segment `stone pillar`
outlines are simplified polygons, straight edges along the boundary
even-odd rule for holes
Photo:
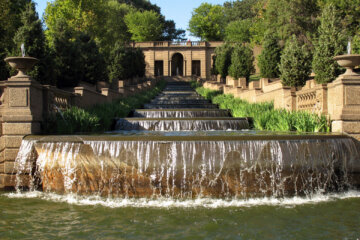
[[[358,139],[360,139],[360,75],[340,75],[336,80],[328,85],[328,113],[332,121],[332,132],[344,132],[349,134]]]
[[[3,157],[0,161],[0,188],[10,188],[15,186],[15,176],[14,163],[23,137],[30,134],[41,134],[41,123],[43,119],[43,87],[29,76],[24,75],[19,77],[13,77],[9,79],[6,84],[6,92],[7,90],[6,99],[7,105],[3,112],[2,136],[4,143],[4,152]]]

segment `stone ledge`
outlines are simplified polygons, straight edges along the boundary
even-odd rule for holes
[[[20,123],[22,124],[16,123],[9,123],[5,122],[4,124],[3,122],[3,135],[25,135],[32,134],[41,133],[41,128],[40,123],[36,122],[30,123]]]

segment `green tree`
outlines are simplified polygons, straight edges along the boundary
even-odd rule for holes
[[[234,1],[228,1],[224,3],[224,10],[226,18],[226,21],[229,22],[240,20],[251,19],[257,16],[256,7],[257,3],[258,4],[259,0],[238,0]]]
[[[360,0],[318,0],[319,4],[322,9],[327,7],[325,6],[329,5],[333,5],[335,8],[340,20],[343,29],[346,30],[348,36],[353,36],[358,33],[360,24]]]
[[[266,28],[272,31],[277,33],[277,37],[281,40],[285,41],[289,39],[294,34],[302,41],[310,43],[312,40],[312,35],[316,33],[318,23],[316,19],[319,12],[319,8],[317,4],[317,0],[269,0],[266,6],[266,17],[265,15]]]
[[[342,32],[341,22],[333,5],[328,5],[323,9],[321,17],[321,23],[318,30],[319,36],[315,44],[313,64],[313,69],[315,73],[315,80],[319,83],[327,83],[333,81],[342,71],[339,65],[332,58],[337,55],[343,54],[345,50],[346,42],[344,35]]]
[[[229,68],[229,75],[236,79],[240,78],[241,77],[245,77],[248,81],[250,76],[255,70],[253,63],[254,60],[253,53],[252,49],[242,44],[236,44],[233,48],[233,50],[231,56],[231,64]]]
[[[305,44],[301,44],[297,39],[295,35],[293,35],[292,38],[287,41],[281,57],[279,68],[280,72],[280,77],[284,85],[289,86],[303,86],[308,78],[311,72],[311,55]]]
[[[250,42],[251,36],[250,30],[252,22],[251,19],[247,19],[243,20],[239,20],[231,22],[228,24],[225,30],[225,40],[231,42],[237,42],[239,43]]]
[[[138,42],[145,41],[155,41],[160,39],[163,31],[163,25],[161,21],[160,16],[157,12],[151,11],[130,11],[125,17],[125,22],[127,26],[129,31],[132,35],[131,39]]]
[[[258,57],[258,64],[260,71],[260,76],[266,78],[275,78],[279,77],[279,66],[281,54],[281,49],[278,43],[278,40],[273,33],[269,32],[265,35],[264,39],[263,46],[262,44],[263,49],[261,53]]]
[[[117,42],[111,52],[110,58],[111,60],[108,66],[109,75],[111,81],[115,79],[121,80],[122,79],[128,79],[137,76],[142,78],[145,74],[145,58],[143,53],[141,49],[128,48],[122,45],[121,43]]]
[[[163,17],[163,32],[162,36],[160,40],[163,41],[181,40],[185,40],[185,30],[180,29],[176,29],[176,25],[174,21],[172,20],[165,20]]]
[[[228,69],[231,63],[231,54],[233,49],[231,45],[229,44],[224,44],[222,45],[221,45],[215,49],[216,58],[215,59],[215,64],[216,72],[222,76],[222,77],[226,77],[228,74]]]
[[[189,30],[193,36],[201,38],[201,40],[210,41],[218,41],[223,40],[224,36],[225,22],[225,17],[223,7],[219,5],[214,5],[207,3],[203,3],[192,12],[192,16],[189,22]]]
[[[32,0],[0,0],[0,80],[8,79],[10,67],[2,60],[6,57],[10,55],[14,52],[16,47],[13,41],[14,36],[18,28],[22,25],[21,20],[21,14],[25,7]]]
[[[55,84],[54,79],[52,68],[52,59],[49,55],[49,51],[46,45],[45,36],[42,28],[42,24],[35,9],[35,4],[31,2],[27,4],[25,9],[22,14],[21,21],[23,25],[19,28],[14,37],[14,41],[16,46],[15,55],[21,55],[20,50],[21,44],[24,44],[26,51],[26,55],[34,57],[40,60],[38,64],[34,66],[33,70],[28,73],[34,78],[34,79],[43,84]]]

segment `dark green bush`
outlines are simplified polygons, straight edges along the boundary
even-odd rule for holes
[[[236,79],[240,78],[241,77],[245,77],[248,81],[250,76],[255,70],[253,63],[254,59],[253,55],[253,51],[248,47],[242,44],[236,44],[233,48],[233,50],[231,56],[231,64],[228,71],[229,75]]]
[[[143,77],[145,74],[145,68],[146,66],[145,61],[145,57],[141,49],[129,48],[125,47],[118,42],[113,49],[110,54],[110,63],[108,68],[109,72],[109,76],[111,80],[116,79],[127,79],[138,76],[139,77]]]
[[[342,71],[341,67],[337,63],[333,58],[334,56],[343,54],[345,50],[346,43],[344,35],[342,32],[342,28],[340,18],[339,18],[335,8],[332,4],[324,8],[320,19],[321,23],[318,29],[318,33],[319,35],[317,41],[315,42],[314,57],[312,65],[315,73],[315,78],[316,82],[321,83],[327,83],[333,81]]]
[[[230,44],[225,44],[221,45],[215,49],[216,58],[215,59],[215,64],[216,72],[222,76],[222,77],[226,77],[228,74],[228,69],[231,63],[231,59],[232,47]]]
[[[300,43],[294,34],[291,39],[287,41],[281,57],[280,66],[279,64],[280,77],[284,85],[289,86],[301,86],[305,85],[306,80],[308,79],[311,72],[311,59],[312,61],[311,55],[306,45]]]
[[[264,36],[263,49],[261,53],[258,57],[258,64],[260,71],[260,76],[264,78],[275,78],[279,77],[280,74],[279,70],[279,66],[281,54],[281,49],[278,43],[278,40],[273,33],[268,33]]]

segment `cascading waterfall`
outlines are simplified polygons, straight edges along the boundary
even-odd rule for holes
[[[245,118],[234,118],[226,119],[228,118],[220,119],[202,119],[199,118],[195,119],[133,119],[119,119],[116,124],[115,130],[140,130],[163,131],[200,131],[223,130],[240,130],[249,128],[248,120]]]
[[[359,155],[358,147],[352,138],[343,138],[336,139],[328,138],[321,139],[287,140],[219,141],[134,141],[88,140],[69,142],[53,142],[45,137],[38,141],[24,139],[22,151],[17,160],[24,167],[24,172],[29,172],[34,167],[31,156],[37,151],[36,170],[35,176],[40,176],[41,182],[37,183],[46,191],[62,193],[97,194],[104,196],[133,197],[157,197],[164,196],[174,198],[214,197],[231,197],[240,198],[273,196],[310,195],[316,192],[339,191],[352,187],[352,174],[356,168]]]
[[[189,85],[181,83],[172,83],[150,104],[145,104],[144,109],[135,110],[132,118],[118,119],[115,133],[94,136],[89,135],[67,136],[28,136],[23,141],[16,162],[17,188],[41,189],[46,192],[73,193],[84,195],[96,195],[127,198],[160,198],[189,199],[205,197],[230,199],[237,198],[301,196],[311,196],[315,193],[342,191],[360,186],[360,161],[359,142],[345,135],[327,134],[309,134],[299,135],[292,133],[271,133],[239,130],[249,128],[248,119],[230,118],[228,110],[221,110],[215,105],[202,100],[199,95],[189,89]]]

